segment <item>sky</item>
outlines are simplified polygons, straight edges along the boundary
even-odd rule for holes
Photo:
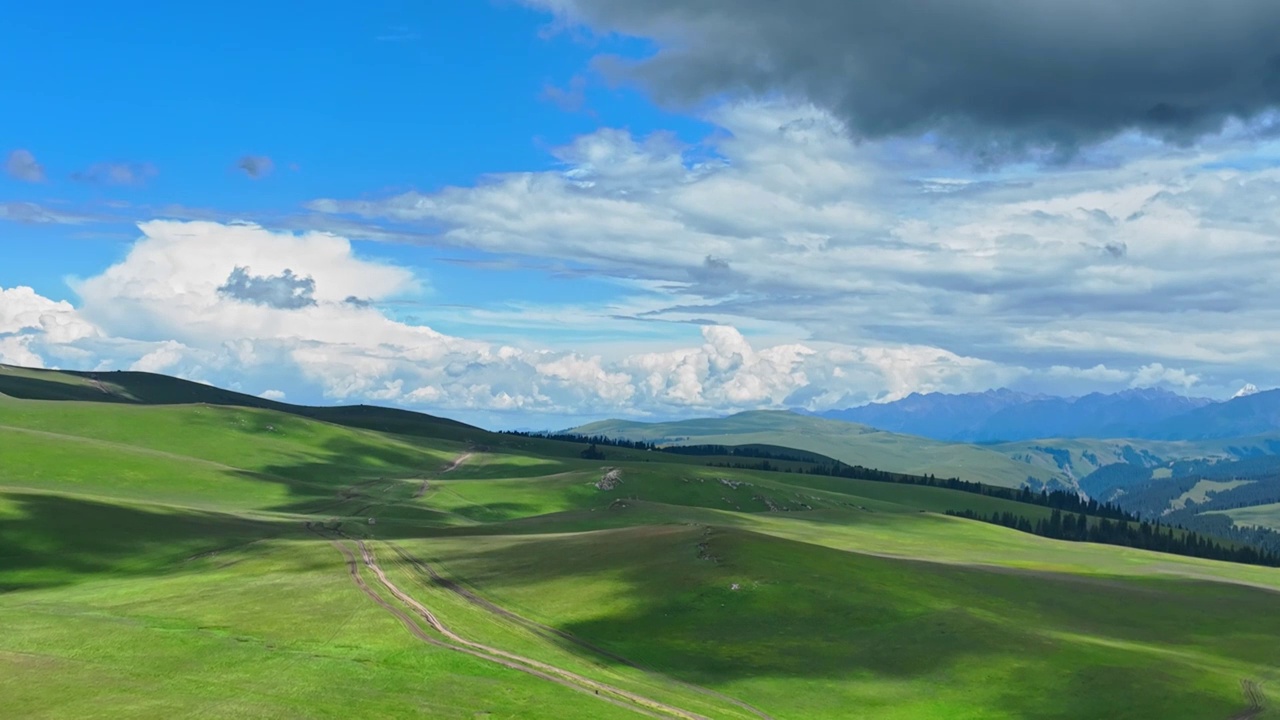
[[[160,372],[299,404],[370,403],[400,406],[497,428],[560,428],[600,418],[667,419],[759,409],[831,410],[925,392],[974,392],[999,387],[1066,395],[1150,387],[1225,399],[1243,385],[1280,386],[1280,338],[1280,66],[1280,6],[1267,0],[1124,0],[1112,3],[830,0],[478,0],[463,3],[315,2],[303,13],[279,3],[28,3],[7,11],[0,36],[0,300],[0,363],[55,368]]]

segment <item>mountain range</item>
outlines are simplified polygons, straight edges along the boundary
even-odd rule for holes
[[[1163,389],[1133,389],[1115,393],[1093,393],[1079,397],[1061,397],[1023,393],[1007,389],[962,394],[914,393],[900,400],[816,413],[821,417],[870,425],[884,430],[955,442],[1008,442],[1044,438],[1128,438],[1162,440],[1197,440],[1249,436],[1280,429],[1280,390],[1258,391],[1252,387],[1225,401],[1183,396]]]

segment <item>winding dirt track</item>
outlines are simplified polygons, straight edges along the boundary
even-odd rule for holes
[[[442,470],[436,473],[435,476],[446,474],[455,470],[470,458],[474,453],[468,452],[457,457],[447,466]],[[429,487],[429,479],[423,479],[422,484],[415,493],[414,498],[419,498],[423,496]]]
[[[674,717],[689,720],[710,720],[704,716],[684,710],[578,674],[552,665],[501,650],[497,648],[465,639],[449,629],[428,609],[391,582],[379,565],[372,551],[364,540],[355,540],[365,565],[373,572],[379,583],[438,632],[453,642],[476,651],[481,655],[493,656],[509,661],[494,660],[513,668],[508,662],[542,671],[536,675],[543,677],[542,673],[558,676],[561,683],[596,692],[603,699],[618,699],[624,706],[660,717]]]
[[[764,720],[775,720],[772,716],[745,702],[709,689],[680,681],[593,644],[564,631],[527,618],[477,595],[459,584],[442,576],[427,563],[414,557],[397,544],[389,541],[382,541],[432,584],[450,591],[478,607],[522,626],[540,636],[558,638],[603,657],[653,676],[660,676],[662,680],[690,691],[734,705]]]
[[[613,697],[594,693],[591,689],[550,674],[468,647],[461,647],[435,639],[406,613],[386,601],[365,582],[359,571],[359,564],[354,554],[338,539],[327,537],[307,523],[307,529],[330,542],[343,556],[352,580],[363,593],[379,606],[398,619],[406,629],[418,639],[433,646],[462,653],[531,675],[586,694],[592,694],[602,700],[623,708],[655,718],[668,718],[671,714],[660,714]],[[702,716],[682,714],[676,717],[697,718]]]
[[[337,530],[325,529],[308,521],[305,526],[310,532],[330,542],[343,556],[351,579],[364,594],[396,618],[418,639],[434,646],[459,652],[558,684],[643,715],[659,718],[678,718],[682,720],[712,720],[705,716],[664,703],[556,666],[463,638],[451,630],[430,610],[398,587],[389,579],[365,540],[352,538]],[[418,573],[482,608],[545,636],[551,634],[604,657],[654,676],[679,687],[734,705],[764,720],[774,720],[771,716],[743,702],[708,689],[675,680],[575,637],[568,633],[533,621],[483,599],[458,584],[441,577],[428,565],[407,554],[402,548],[387,542],[390,547]],[[444,639],[433,636],[409,614],[386,600],[364,580],[355,554],[346,546],[346,541],[354,541],[365,567],[371,571],[381,586]],[[432,477],[454,471],[474,454],[467,451]],[[425,478],[414,497],[421,497],[430,486]],[[342,498],[338,505],[354,498]]]

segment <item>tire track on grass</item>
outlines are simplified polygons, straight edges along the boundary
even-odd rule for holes
[[[338,530],[330,530],[346,540],[354,540],[365,564],[373,573],[383,587],[425,621],[437,632],[457,644],[441,641],[428,635],[418,623],[385,600],[365,582],[359,571],[355,557],[341,541],[327,536],[315,528],[311,522],[305,522],[306,529],[334,545],[342,554],[348,565],[349,574],[358,587],[381,607],[396,616],[416,638],[435,646],[461,652],[595,696],[610,703],[650,717],[665,718],[675,717],[684,720],[708,720],[712,719],[586,677],[558,667],[468,640],[451,631],[427,608],[403,591],[388,578],[364,540],[351,538]],[[453,471],[474,454],[468,451],[454,459],[440,474]],[[712,691],[692,686],[689,688],[718,696]],[[722,699],[739,706],[744,705],[727,697]],[[752,709],[758,715],[767,720],[773,719]],[[425,479],[420,491],[425,492],[428,483]],[[620,662],[632,664],[619,657]]]
[[[411,617],[403,611],[388,602],[366,583],[359,571],[359,562],[355,556],[340,540],[328,537],[307,523],[307,529],[329,542],[341,553],[347,566],[349,576],[357,587],[371,600],[398,620],[416,639],[433,646],[465,654],[503,666],[587,694],[592,694],[590,690],[565,680],[516,663],[492,656],[480,651],[443,642],[431,636]],[[603,696],[595,693],[596,697],[611,704],[652,717],[663,718],[668,716],[648,711],[612,697]]]
[[[466,452],[456,458],[447,466],[442,470],[434,474],[436,477],[453,471],[473,456],[473,452]],[[420,486],[413,496],[416,499],[422,497],[429,487],[429,478],[424,478]]]
[[[495,656],[494,661],[505,665],[510,662],[533,670],[525,670],[543,678],[549,674],[558,676],[556,682],[580,688],[585,692],[593,691],[603,699],[618,699],[624,702],[625,707],[658,717],[674,717],[686,720],[711,720],[704,716],[684,710],[578,674],[550,664],[528,658],[464,638],[455,633],[442,623],[434,613],[399,588],[387,577],[367,543],[360,538],[354,540],[361,553],[365,565],[373,572],[379,583],[401,602],[407,606],[439,633],[455,643],[487,656]]]
[[[460,596],[468,602],[486,611],[511,621],[543,637],[552,636],[568,642],[595,654],[649,675],[677,685],[684,689],[731,704],[764,720],[775,720],[772,716],[746,702],[704,687],[687,683],[671,677],[653,668],[638,663],[557,628],[532,620],[477,595],[458,583],[442,576],[429,564],[411,555],[400,546],[390,541],[382,541],[402,559],[433,584]]]
[[[1241,682],[1241,689],[1249,706],[1244,710],[1231,716],[1228,720],[1253,720],[1261,715],[1265,711],[1266,698],[1257,682],[1244,678]]]

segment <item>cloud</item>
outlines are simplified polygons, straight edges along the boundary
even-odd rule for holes
[[[58,346],[68,345],[98,337],[99,330],[81,317],[69,303],[50,300],[39,295],[31,288],[19,286],[7,289],[0,287],[0,363],[38,367],[45,367],[44,353]]]
[[[76,180],[89,183],[124,186],[141,185],[158,174],[158,169],[150,163],[115,162],[117,163],[97,163],[80,172],[75,173],[71,176]]]
[[[1153,362],[1184,369],[1212,385],[1243,376],[1280,379],[1267,360],[1270,344],[1279,341],[1280,295],[1272,279],[1280,270],[1280,214],[1270,211],[1280,190],[1280,144],[1226,135],[1196,151],[1171,151],[1129,135],[1088,150],[1068,167],[1014,168],[976,177],[964,160],[924,144],[895,140],[853,142],[833,115],[811,106],[769,102],[723,106],[706,115],[719,129],[700,145],[685,145],[668,136],[638,137],[617,129],[601,129],[553,151],[562,166],[550,172],[495,174],[476,186],[354,200],[322,199],[309,207],[354,236],[459,249],[497,260],[571,269],[576,273],[644,288],[647,310],[614,315],[652,321],[750,325],[810,340],[858,347],[932,347],[1051,379],[1050,368],[1102,367],[1127,374]],[[1253,154],[1279,159],[1243,170],[1222,165]]]
[[[1134,374],[1120,369],[1110,368],[1102,364],[1098,364],[1092,367],[1087,368],[1071,367],[1058,365],[1050,367],[1046,374],[1051,377],[1059,378],[1082,379],[1098,383],[1112,383],[1130,381]]]
[[[172,341],[160,342],[157,347],[151,350],[130,365],[128,369],[132,371],[155,373],[165,373],[172,370],[182,362],[187,355],[187,348],[180,343]]]
[[[1222,127],[1227,118],[1259,119],[1280,102],[1280,64],[1272,41],[1280,31],[1280,6],[1268,0],[1238,0],[1227,10],[1212,0],[1133,0],[1121,3],[1066,3],[1059,0],[1036,0],[1009,5],[981,0],[927,0],[908,4],[868,0],[800,0],[786,4],[757,0],[709,0],[692,4],[679,0],[525,0],[555,14],[560,26],[584,25],[601,34],[616,32],[653,41],[657,52],[639,60],[602,57],[596,65],[617,79],[639,82],[665,101],[687,105],[728,96],[788,96],[829,110],[856,136],[870,138],[938,132],[996,157],[1037,145],[1063,152],[1135,128],[1175,143],[1186,143]]]
[[[443,334],[429,327],[397,320],[380,311],[375,303],[414,292],[421,282],[403,269],[358,258],[346,239],[317,233],[280,233],[249,225],[160,221],[141,224],[142,235],[120,262],[77,285],[81,307],[50,301],[23,287],[0,294],[0,347],[7,362],[87,368],[124,368],[165,373],[230,387],[265,388],[305,401],[382,402],[477,419],[515,413],[564,417],[619,415],[642,417],[716,413],[765,407],[829,407],[836,403],[895,397],[915,389],[966,390],[1010,375],[988,362],[920,346],[853,347],[831,343],[781,342],[752,343],[738,328],[720,323],[700,327],[701,342],[660,350],[604,354],[484,342]],[[375,304],[350,304],[352,296],[373,298]]]
[[[236,167],[241,170],[249,177],[255,179],[262,178],[270,174],[274,168],[274,163],[270,157],[264,156],[245,155],[237,161]]]
[[[238,266],[232,270],[226,282],[217,288],[217,292],[228,297],[280,309],[297,309],[317,305],[314,298],[315,282],[312,277],[297,277],[288,267],[279,276],[250,276],[248,267]]]
[[[10,201],[0,203],[0,219],[26,224],[83,224],[101,221],[102,217],[74,211],[64,211],[30,202]]]
[[[280,402],[286,401],[287,396],[285,392],[278,390],[270,389],[259,394],[260,398]]]
[[[42,182],[46,179],[44,168],[35,158],[30,151],[23,149],[15,149],[8,155],[5,166],[8,174],[12,177],[22,181],[35,183]]]
[[[1183,369],[1167,368],[1159,363],[1153,363],[1140,368],[1131,382],[1131,387],[1153,387],[1161,385],[1170,385],[1184,389],[1188,389],[1197,384],[1200,379],[1197,375],[1190,373]]]

